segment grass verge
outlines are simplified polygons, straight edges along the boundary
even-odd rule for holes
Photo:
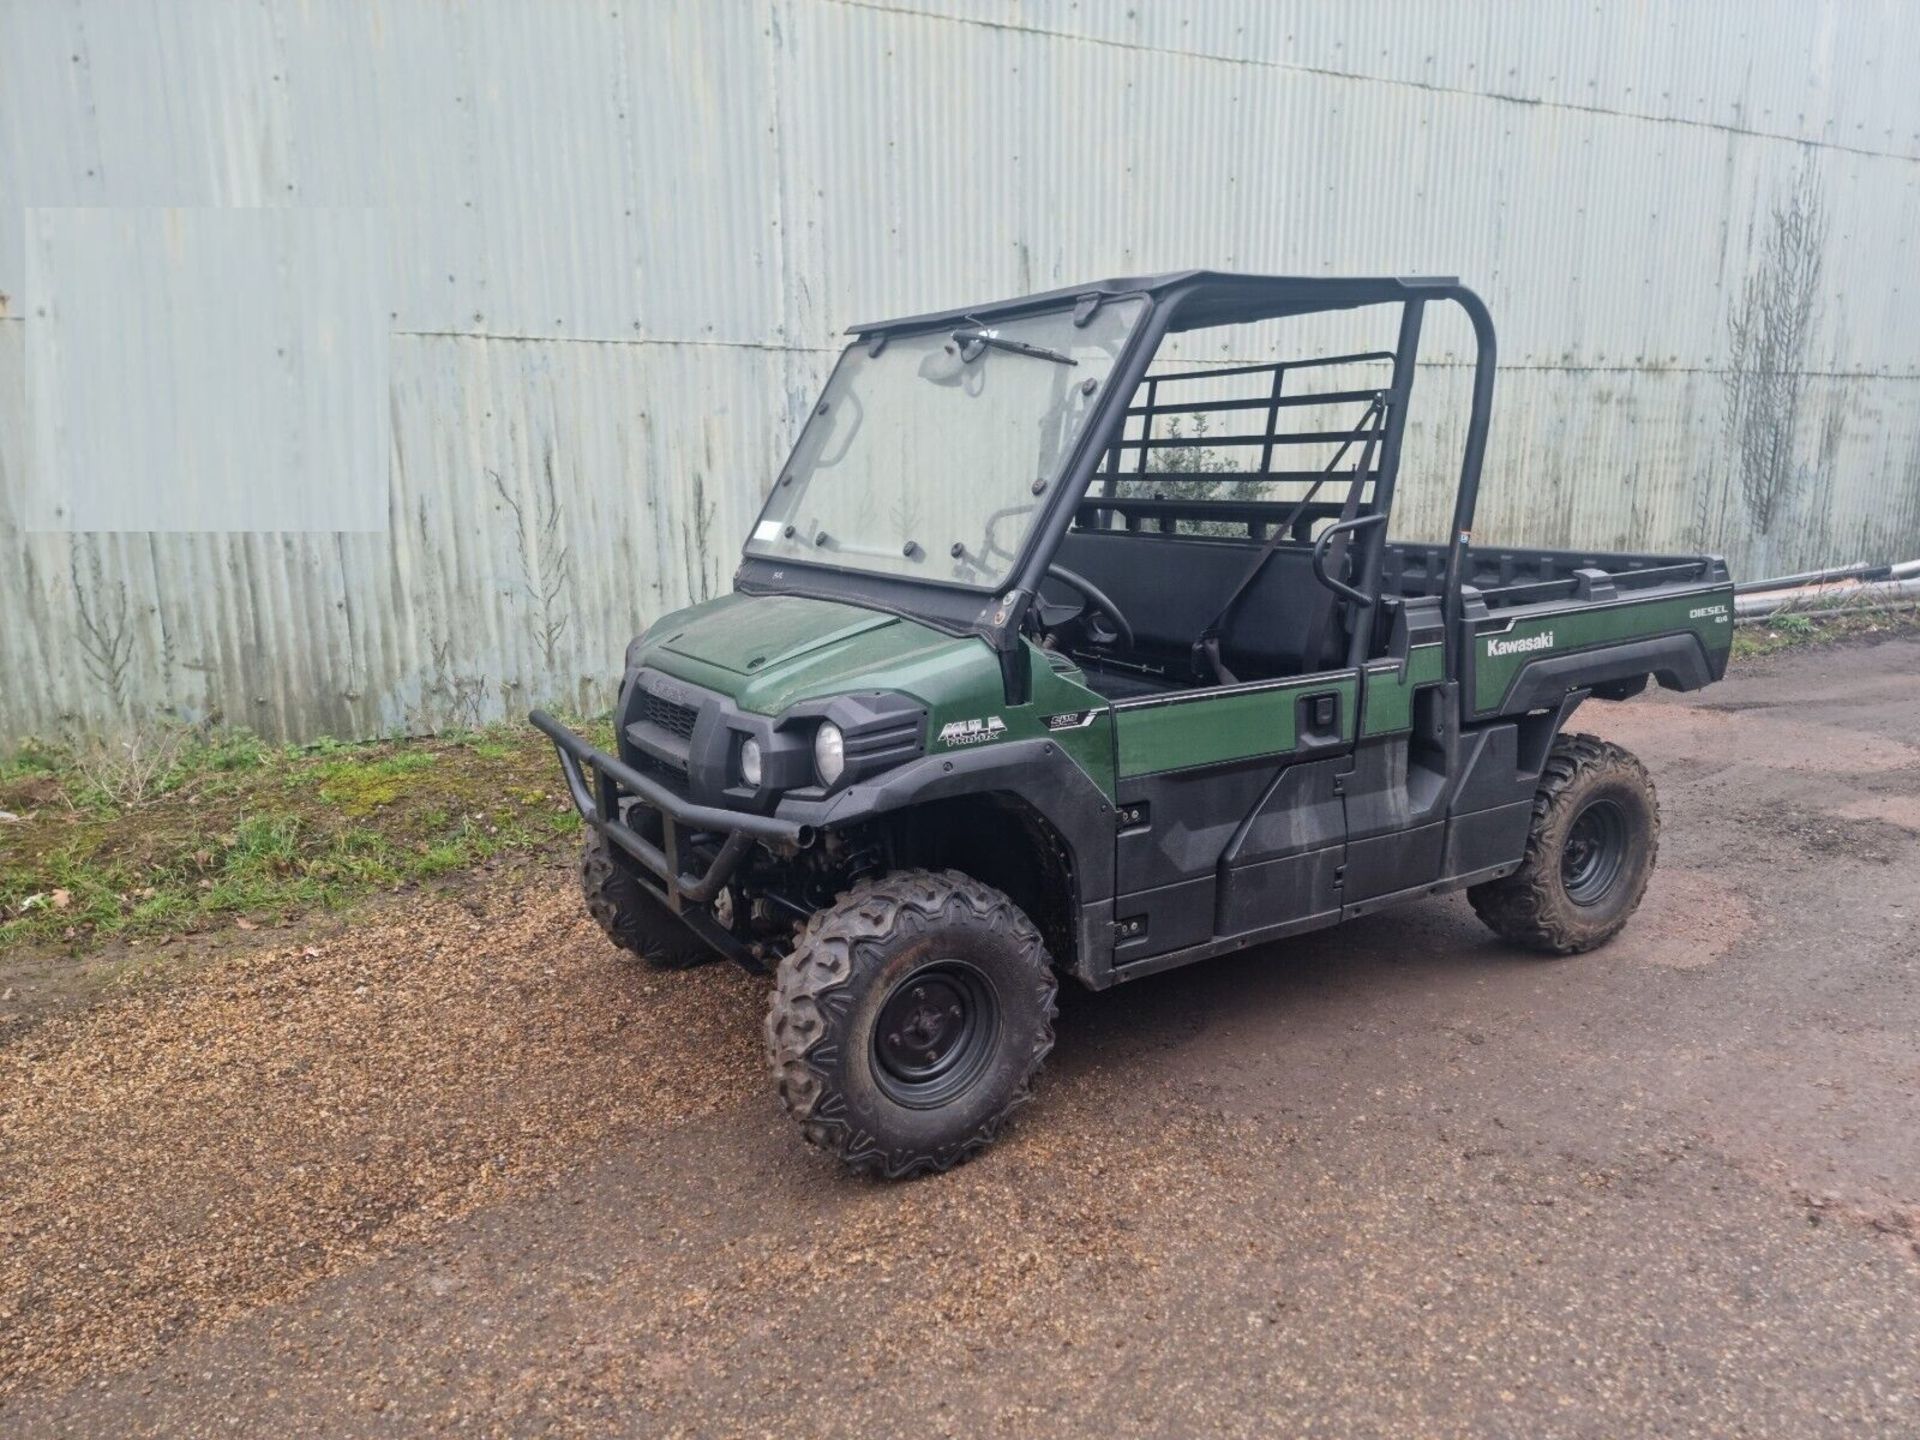
[[[1736,663],[1804,645],[1920,633],[1920,611],[1865,609],[1853,614],[1817,617],[1787,612],[1770,617],[1764,624],[1741,625],[1735,630],[1731,659]]]
[[[108,937],[176,934],[280,919],[301,911],[338,907],[370,894],[466,869],[499,856],[558,851],[579,832],[550,743],[527,727],[508,725],[470,734],[390,742],[275,748],[246,733],[209,737],[146,734],[113,750],[28,745],[0,766],[0,948],[28,942],[65,942],[76,949]]]

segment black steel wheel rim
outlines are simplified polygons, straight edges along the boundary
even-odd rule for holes
[[[1625,812],[1617,801],[1604,798],[1591,801],[1575,818],[1567,834],[1561,860],[1562,883],[1571,901],[1582,906],[1596,905],[1609,893],[1625,866],[1629,829]]]
[[[882,1091],[897,1103],[913,1108],[932,1108],[952,1102],[978,1079],[991,1060],[1000,1025],[998,1000],[987,977],[973,965],[961,960],[943,960],[919,968],[895,984],[881,1005],[872,1038],[873,1072]]]

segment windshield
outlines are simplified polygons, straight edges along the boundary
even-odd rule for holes
[[[875,355],[865,339],[845,351],[745,547],[749,556],[809,562],[988,589],[1004,580],[1146,303],[1133,297],[1103,304],[1078,328],[1069,309],[983,325],[972,321],[888,339]]]

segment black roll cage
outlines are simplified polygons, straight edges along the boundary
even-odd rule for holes
[[[1403,306],[1395,350],[1375,353],[1394,362],[1372,475],[1374,490],[1369,510],[1382,519],[1355,531],[1354,588],[1370,596],[1376,593],[1425,307],[1431,302],[1453,302],[1468,315],[1476,340],[1475,376],[1445,568],[1443,600],[1449,673],[1457,673],[1457,636],[1465,553],[1471,534],[1489,426],[1497,344],[1491,316],[1479,296],[1452,277],[1344,278],[1257,276],[1198,270],[1149,277],[1121,278],[990,304],[851,326],[848,333],[869,346],[892,336],[964,323],[979,324],[1072,306],[1081,323],[1107,301],[1140,296],[1149,302],[1077,442],[1047,490],[1009,579],[984,605],[977,590],[820,564],[746,556],[735,575],[736,588],[746,593],[791,593],[840,600],[912,618],[956,634],[977,633],[1005,656],[1017,650],[1022,619],[1077,512],[1092,501],[1088,493],[1115,445],[1123,445],[1128,411],[1161,344],[1170,333],[1387,304]]]

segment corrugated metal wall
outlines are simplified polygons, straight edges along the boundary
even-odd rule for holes
[[[663,609],[724,587],[749,518],[848,322],[1118,274],[1200,265],[1294,273],[1458,273],[1488,298],[1501,329],[1502,367],[1480,538],[1492,542],[1724,549],[1746,573],[1920,552],[1920,85],[1920,9],[1891,0],[1790,0],[1584,5],[956,0],[635,0],[597,5],[10,0],[0,18],[0,738],[114,724],[155,710],[248,724],[272,736],[359,735],[493,718],[540,699],[597,708],[628,636]],[[1460,433],[1465,334],[1433,322],[1408,446],[1407,527],[1440,515]]]

